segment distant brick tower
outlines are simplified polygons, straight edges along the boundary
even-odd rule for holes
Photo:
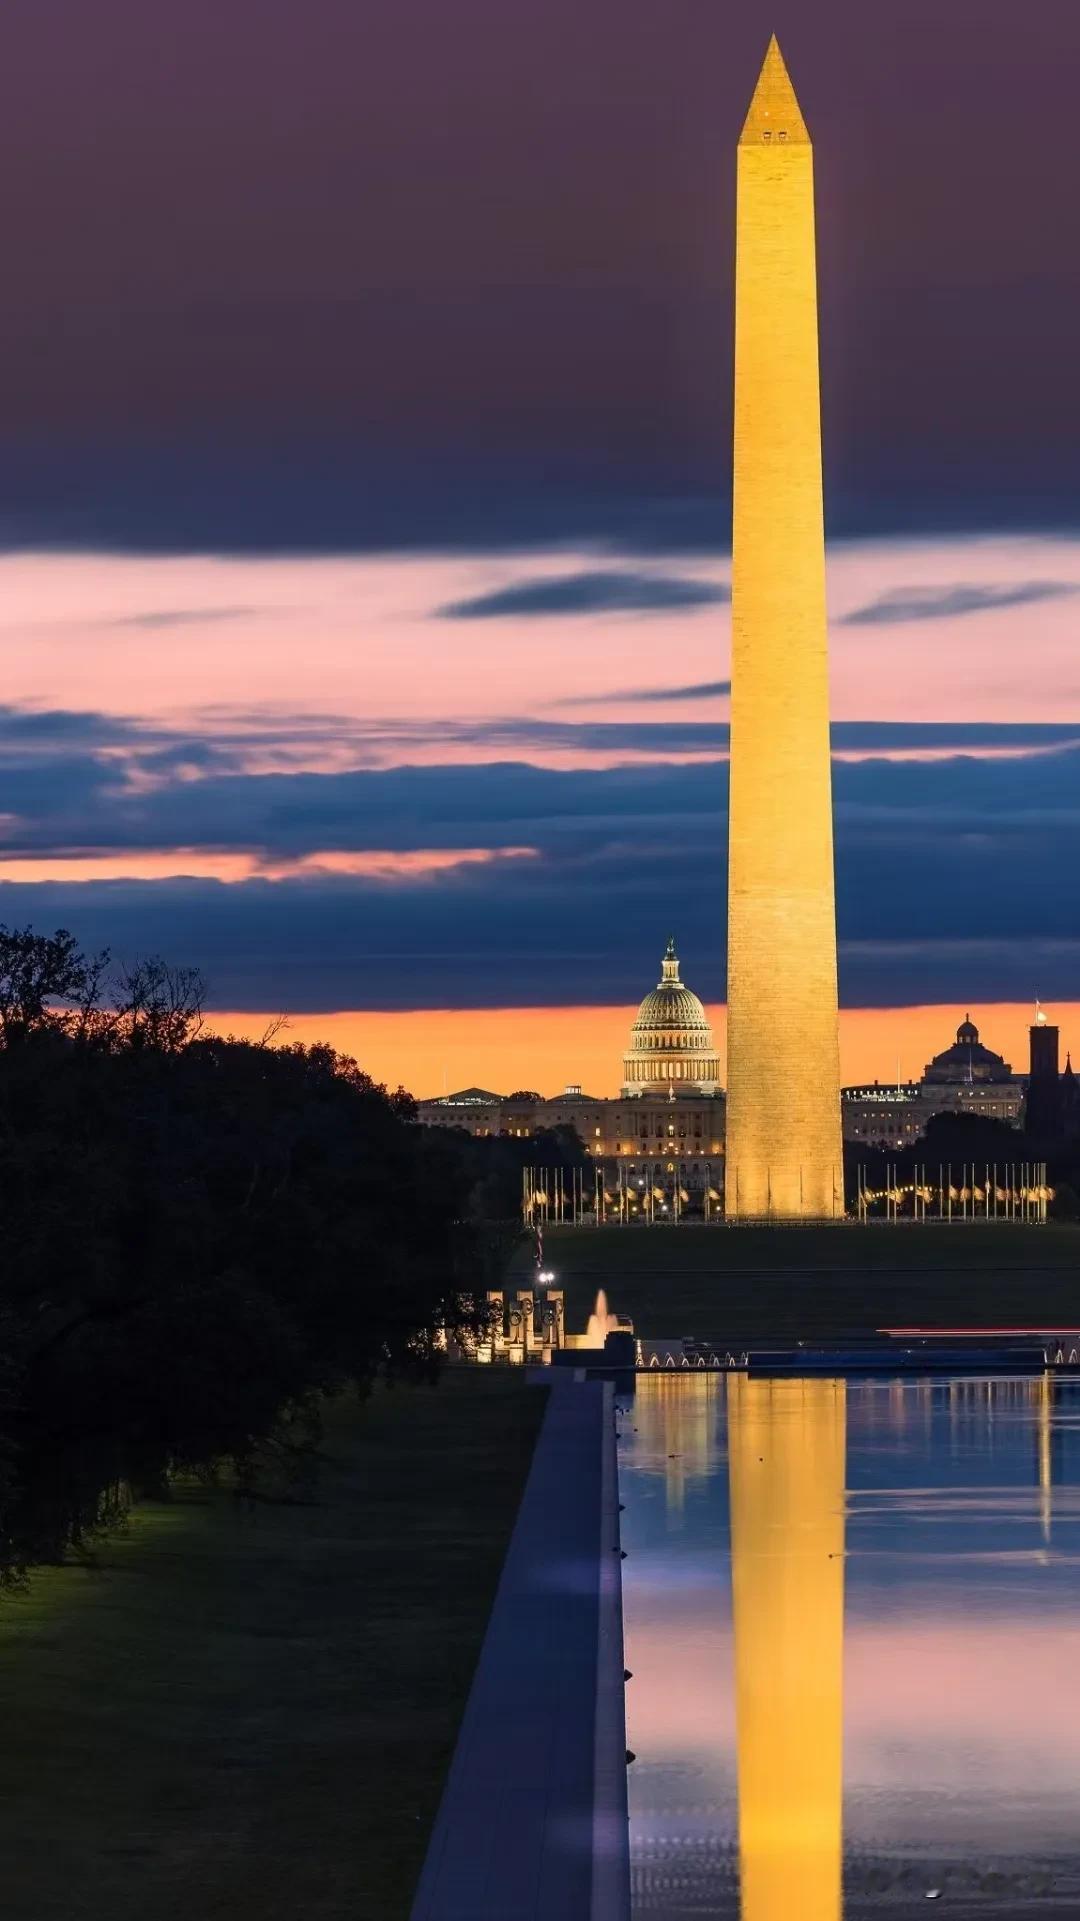
[[[729,866],[726,1210],[732,1217],[835,1218],[843,1213],[843,1191],[812,147],[776,38],[771,41],[738,146]]]
[[[1063,1097],[1059,1067],[1059,1027],[1047,1022],[1045,1015],[1037,1002],[1035,1019],[1029,1029],[1030,1047],[1030,1070],[1024,1113],[1024,1132],[1039,1141],[1050,1141],[1061,1137],[1064,1131]]]

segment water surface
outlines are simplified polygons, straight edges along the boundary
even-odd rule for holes
[[[632,1861],[635,1917],[721,1916],[750,1921],[859,1921],[863,1915],[1080,1916],[1080,1382],[1035,1379],[750,1381],[733,1375],[642,1376],[619,1424],[627,1647]]]

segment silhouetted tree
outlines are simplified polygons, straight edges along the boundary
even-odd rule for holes
[[[95,1524],[123,1487],[162,1487],[175,1467],[203,1468],[225,1457],[246,1474],[267,1438],[310,1431],[320,1394],[367,1381],[381,1368],[434,1370],[441,1330],[479,1326],[473,1293],[481,1294],[497,1257],[469,1200],[484,1175],[468,1143],[418,1127],[411,1098],[377,1086],[349,1059],[327,1047],[273,1046],[203,1034],[201,977],[149,959],[108,983],[105,956],[88,962],[71,936],[0,931],[0,1538],[0,1573],[55,1553]]]
[[[87,959],[68,930],[59,929],[51,936],[35,935],[31,928],[11,929],[0,923],[0,1042],[6,1049],[43,1030],[71,1035],[83,1032],[93,1017],[109,957],[107,951]]]
[[[1031,1158],[1031,1144],[1010,1124],[985,1116],[960,1112],[944,1112],[930,1117],[923,1134],[904,1147],[881,1147],[850,1140],[844,1142],[845,1185],[847,1208],[854,1208],[860,1168],[870,1188],[882,1186],[891,1171],[902,1185],[924,1169],[929,1183],[936,1186],[939,1167],[952,1167],[954,1180],[958,1180],[963,1167],[1005,1167]]]
[[[1080,1197],[1075,1186],[1068,1181],[1060,1180],[1053,1186],[1053,1198],[1049,1205],[1049,1216],[1055,1220],[1074,1222],[1080,1219]]]

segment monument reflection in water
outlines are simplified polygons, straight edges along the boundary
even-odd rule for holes
[[[884,1913],[908,1921],[939,1893],[943,1912],[1020,1917],[1080,1910],[1080,1725],[1073,1677],[1080,1671],[1080,1383],[1056,1380],[752,1381],[740,1376],[640,1376],[621,1442],[627,1640],[632,1860],[635,1916],[664,1921],[695,1915],[754,1921],[858,1921]]]
[[[839,1921],[842,1897],[842,1719],[845,1424],[845,1385],[840,1380],[754,1381],[735,1376],[727,1394],[738,1773],[739,1845],[742,1921],[776,1921],[799,1914],[806,1921]]]

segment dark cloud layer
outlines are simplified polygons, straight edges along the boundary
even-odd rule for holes
[[[117,618],[109,623],[112,627],[141,629],[147,631],[241,619],[254,613],[254,608],[240,606],[222,607],[195,607],[176,609],[152,610]]]
[[[898,588],[844,617],[844,624],[894,624],[955,617],[1074,595],[1077,591],[1075,583],[1033,580],[1000,586],[967,584],[944,586]]]
[[[213,744],[164,740],[106,716],[0,716],[0,759],[8,808],[18,818],[4,830],[4,855],[163,848],[242,849],[281,864],[322,852],[530,847],[535,855],[387,880],[311,874],[285,880],[0,883],[0,918],[74,926],[84,939],[129,953],[152,948],[205,967],[218,1005],[319,1010],[339,1006],[477,1005],[635,998],[661,933],[675,927],[699,992],[723,995],[726,762],[715,759],[559,770],[513,761],[294,774],[245,772],[243,731]],[[946,759],[841,758],[834,770],[843,995],[850,1004],[1025,996],[1076,998],[1080,952],[1072,877],[1080,868],[1080,728],[1054,727],[866,727],[862,743],[953,750]],[[124,756],[134,754],[143,779],[124,785]]]
[[[468,868],[451,878],[399,887],[330,880],[225,885],[200,881],[20,885],[0,882],[0,918],[10,923],[73,927],[89,945],[108,945],[125,959],[152,950],[204,968],[214,1004],[240,1009],[306,1011],[635,1001],[655,966],[658,942],[674,927],[691,984],[706,998],[722,998],[724,923],[719,885],[713,903],[701,901],[700,876],[713,842],[671,853],[663,881],[642,882],[641,862],[630,846],[584,870],[515,863],[495,876]],[[1076,999],[1080,946],[1072,925],[1024,936],[995,929],[974,936],[953,922],[947,935],[901,927],[860,938],[866,922],[841,906],[841,996],[845,1005],[899,1005],[930,1001]],[[840,848],[856,883],[873,880],[873,860],[855,861]],[[977,901],[972,887],[963,896],[970,910]]]
[[[621,703],[649,705],[729,697],[731,689],[730,680],[703,683],[624,690],[617,687],[604,695],[586,695],[570,697],[555,704],[568,708],[606,706],[617,700]]]
[[[294,428],[270,446],[254,436],[183,432],[157,443],[131,435],[118,423],[111,435],[0,440],[0,549],[83,548],[161,553],[301,554],[449,550],[477,552],[538,550],[561,544],[589,545],[624,556],[721,555],[730,551],[731,505],[727,441],[703,459],[650,454],[616,463],[603,450],[553,449],[540,470],[529,456],[463,439],[448,450],[396,445],[385,436],[329,437]],[[1058,454],[1017,438],[999,457],[981,459],[958,448],[945,471],[888,449],[858,448],[841,467],[826,444],[826,520],[831,538],[1004,529],[1073,533],[1080,514],[1080,485],[1071,448]]]
[[[453,602],[438,610],[442,618],[464,620],[510,616],[545,617],[615,612],[658,611],[701,607],[730,601],[730,588],[698,579],[614,571],[585,571],[565,576],[521,581],[478,596]]]

